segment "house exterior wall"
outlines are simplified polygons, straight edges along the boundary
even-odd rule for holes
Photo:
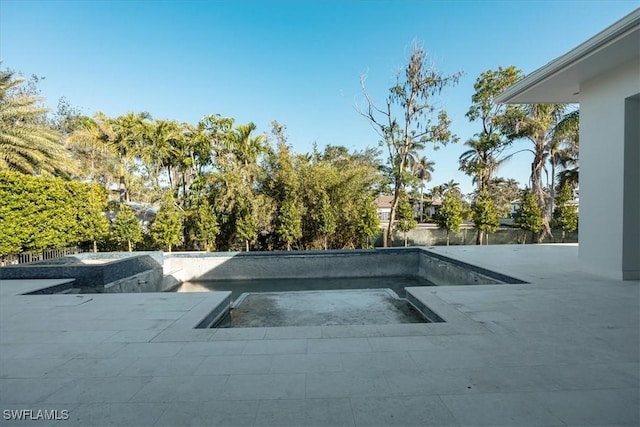
[[[378,218],[379,216],[380,221],[389,221],[390,218],[391,208],[377,208]]]
[[[640,93],[640,60],[634,60],[588,81],[582,82],[580,86],[580,211],[579,218],[580,234],[579,257],[584,266],[601,274],[611,275],[617,278],[632,279],[635,274],[640,275],[639,261],[631,262],[631,254],[627,251],[634,250],[629,238],[624,235],[634,232],[628,212],[625,228],[625,197],[627,206],[632,206],[631,199],[638,194],[639,183],[637,179],[625,183],[625,168],[638,168],[637,159],[634,167],[632,158],[625,161],[625,113],[626,99]],[[627,270],[623,276],[623,256],[625,252],[625,268]],[[629,149],[631,142],[627,140],[627,153],[634,155]]]

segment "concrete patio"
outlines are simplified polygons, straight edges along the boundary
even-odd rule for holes
[[[578,245],[506,245],[485,247],[465,246],[434,248],[438,253],[522,279],[530,284],[412,288],[414,295],[445,319],[446,323],[420,324],[224,329],[192,329],[227,293],[181,293],[62,295],[18,295],[54,284],[56,280],[0,281],[0,425],[133,426],[289,425],[293,426],[460,425],[519,426],[640,425],[640,282],[610,279],[584,272],[577,261]],[[69,420],[6,421],[6,410],[69,410]]]

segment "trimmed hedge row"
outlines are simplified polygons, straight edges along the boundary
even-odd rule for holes
[[[91,243],[100,240],[108,234],[109,222],[104,214],[107,204],[107,197],[104,189],[98,185],[63,180],[59,178],[27,175],[9,171],[0,171],[0,255],[56,248]]]

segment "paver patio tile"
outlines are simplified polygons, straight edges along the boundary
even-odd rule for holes
[[[271,367],[272,359],[272,355],[234,355],[232,356],[209,356],[205,357],[196,370],[194,375],[219,375],[242,374],[268,374]]]
[[[405,427],[414,426],[436,426],[440,427],[453,426],[459,426],[453,416],[437,396],[411,396],[401,398],[393,397],[351,398],[352,406],[356,425],[366,427],[389,426],[401,426]]]
[[[61,379],[53,378],[22,378],[16,379],[13,378],[9,379],[0,379],[0,405],[6,407],[1,409],[22,409],[9,406],[11,404],[24,404],[28,405],[43,402],[50,395],[61,389],[66,388],[73,384],[70,378]]]
[[[112,358],[75,358],[69,360],[65,363],[49,371],[46,375],[47,377],[60,378],[91,377],[114,377],[121,373],[134,359]]]
[[[469,372],[465,369],[433,369],[426,371],[418,371],[408,370],[389,371],[383,372],[391,390],[390,395],[398,396],[421,395],[458,394],[465,394],[478,392],[477,388],[470,378]]]
[[[260,402],[254,426],[290,426],[294,427],[305,426],[311,427],[315,426],[320,427],[325,427],[329,426],[338,427],[355,426],[350,400],[346,399],[306,399],[302,400],[264,400]]]
[[[640,413],[639,404],[640,400],[638,388],[625,388],[623,389],[589,390],[561,391],[541,393],[536,393],[535,398],[555,416],[568,425],[617,425],[636,426],[640,425]]]
[[[309,341],[308,353],[332,353],[355,352],[366,352],[372,350],[367,338],[324,338],[322,339],[310,339]]]
[[[306,394],[307,398],[340,398],[358,396],[388,396],[391,392],[390,388],[383,374],[382,373],[344,372],[324,372],[320,373],[307,373]]]
[[[231,375],[225,387],[224,398],[232,400],[275,399],[299,399],[305,397],[305,374],[295,373],[290,374],[260,374],[238,375]]]
[[[258,328],[224,328],[216,329],[214,334],[210,338],[211,341],[222,341],[229,340],[227,341],[238,340],[260,340],[265,337],[267,328],[263,327]]]
[[[143,376],[150,377],[173,376],[185,376],[194,375],[199,366],[201,365],[205,358],[204,356],[185,356],[183,357],[152,357],[134,358],[128,359],[131,362],[124,365],[124,369],[120,371],[119,375],[124,376]],[[125,361],[128,360],[123,358],[117,359]]]
[[[343,366],[345,371],[356,372],[374,372],[404,370],[417,370],[416,365],[407,352],[368,352],[366,353],[342,353],[341,356]]]
[[[69,419],[58,423],[59,426],[78,426],[83,427],[93,425],[98,425],[102,427],[139,427],[154,426],[164,411],[166,405],[162,403],[93,403],[89,404],[81,404],[69,411]]]
[[[147,377],[110,377],[108,378],[79,378],[59,389],[47,397],[45,401],[49,403],[113,403],[126,402],[138,392],[146,384],[150,382],[151,378]]]
[[[562,420],[555,416],[540,402],[536,400],[534,393],[481,393],[483,394],[449,395],[439,396],[461,426],[561,426],[565,425]]]
[[[273,355],[273,358],[270,373],[288,373],[323,372],[342,371],[343,368],[340,354],[283,354]]]
[[[71,359],[65,358],[53,358],[49,359],[45,358],[31,359],[25,358],[27,359],[4,359],[0,361],[0,378],[34,378],[41,377],[52,371],[57,367],[64,364]]]
[[[170,357],[174,356],[183,348],[185,344],[181,342],[152,342],[150,343],[124,343],[114,356],[117,357],[129,358],[136,357]]]
[[[193,402],[185,402],[167,403],[164,411],[157,422],[154,427],[197,427],[208,426],[235,427],[252,426],[256,418],[256,414],[258,407],[258,401],[253,400],[231,401],[209,400],[211,401]]]
[[[211,341],[207,342],[186,342],[181,349],[176,355],[179,356],[205,356],[226,355],[241,354],[245,347],[246,343],[245,341]]]
[[[244,349],[242,353],[246,355],[271,354],[288,354],[307,353],[307,339],[282,339],[280,340],[259,340],[247,341]]]
[[[165,402],[169,403],[178,402],[201,402],[218,399],[224,395],[228,376],[166,376],[149,378],[145,385],[129,400],[132,402]]]

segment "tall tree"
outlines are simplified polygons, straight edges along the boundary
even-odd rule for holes
[[[486,241],[488,245],[489,234],[496,231],[499,226],[499,222],[498,211],[489,193],[485,188],[475,197],[475,201],[472,205],[472,217],[476,228],[482,232],[486,237]]]
[[[526,188],[521,192],[520,204],[517,213],[515,224],[525,231],[531,231],[532,243],[536,243],[536,239],[535,236],[544,229],[544,225],[543,212],[539,205],[535,193]],[[523,234],[522,244],[526,243],[526,234]]]
[[[106,192],[103,187],[95,183],[90,185],[74,182],[71,188],[73,195],[73,201],[77,204],[76,211],[77,213],[76,218],[78,234],[77,239],[77,243],[92,242],[93,251],[97,252],[98,243],[107,237],[109,232],[109,222],[105,214],[107,207],[107,197]]]
[[[142,229],[137,217],[131,208],[125,204],[120,204],[119,209],[111,228],[111,233],[114,240],[121,245],[125,244],[129,252],[133,251],[134,244],[142,240]]]
[[[125,180],[125,172],[128,163],[141,154],[143,145],[143,138],[145,126],[145,122],[151,118],[149,114],[145,112],[137,113],[129,112],[111,121],[114,132],[114,137],[109,143],[118,156],[119,162],[119,168],[120,202],[129,201],[129,194]]]
[[[200,244],[200,248],[206,251],[212,251],[215,247],[215,239],[219,232],[219,229],[216,217],[211,206],[205,197],[198,205],[196,209],[189,218],[191,223],[193,224],[193,235],[192,240]]]
[[[505,106],[495,102],[495,98],[509,86],[518,81],[522,76],[522,72],[513,65],[506,68],[500,67],[496,70],[489,70],[482,73],[477,79],[474,85],[475,92],[472,98],[472,104],[466,115],[471,122],[480,121],[481,131],[475,134],[473,139],[468,140],[465,145],[471,147],[459,157],[460,170],[473,177],[473,181],[476,185],[476,197],[489,188],[493,176],[502,164],[510,158],[514,153],[507,155],[504,150],[512,144],[514,137],[510,131],[514,122],[522,118],[524,114],[521,106],[511,105]],[[476,244],[482,244],[484,228],[477,228]],[[481,205],[487,206],[484,200]]]
[[[494,207],[499,218],[505,218],[509,217],[511,210],[511,202],[519,198],[521,191],[518,185],[518,182],[513,179],[499,178],[492,178],[487,188],[483,190],[488,193]],[[479,197],[480,193],[475,193],[474,200]]]
[[[229,133],[226,139],[226,144],[229,151],[236,157],[237,161],[245,167],[250,178],[252,176],[249,168],[257,164],[259,156],[267,151],[267,147],[265,143],[266,139],[264,135],[252,136],[257,126],[253,123],[247,123],[249,124],[237,126],[234,132]]]
[[[138,151],[145,164],[150,170],[151,177],[155,182],[156,187],[161,188],[160,175],[162,170],[166,170],[166,178],[169,184],[169,188],[174,189],[176,184],[177,179],[176,175],[179,163],[182,159],[179,149],[179,141],[183,136],[182,131],[178,123],[174,121],[164,120],[159,120],[151,121],[143,120],[138,123],[141,141]]]
[[[553,129],[551,140],[548,146],[548,153],[551,166],[550,190],[551,202],[549,209],[552,213],[554,210],[554,201],[556,197],[556,168],[561,167],[562,171],[560,188],[562,188],[567,181],[566,177],[575,177],[575,182],[569,180],[569,184],[574,184],[575,188],[577,186],[579,139],[579,110],[573,110],[562,117],[562,118]],[[562,179],[563,175],[566,179]]]
[[[562,243],[565,243],[566,232],[575,231],[578,227],[578,213],[576,207],[570,203],[573,199],[573,193],[570,184],[566,183],[561,189],[556,198],[556,207],[554,211],[553,225],[562,230]]]
[[[459,193],[458,193],[452,189],[450,191],[446,191],[444,195],[444,199],[440,209],[436,220],[440,228],[446,229],[446,238],[447,246],[449,246],[450,240],[450,232],[459,232],[463,220],[462,215],[463,208]]]
[[[167,193],[163,199],[155,218],[150,227],[150,234],[154,242],[162,247],[166,247],[168,252],[171,252],[172,247],[180,243],[182,235],[182,213],[177,207],[171,193]]]
[[[397,229],[403,232],[404,242],[404,247],[408,246],[408,232],[415,228],[417,225],[413,208],[409,201],[408,197],[405,192],[401,195],[398,207],[398,220],[396,225]]]
[[[83,116],[77,117],[72,126],[72,130],[67,139],[67,145],[74,158],[78,160],[81,166],[80,177],[108,187],[117,175],[117,163],[116,152],[112,144],[115,136],[110,119],[102,113],[98,112],[93,117]]]
[[[11,170],[28,174],[44,174],[68,176],[74,174],[78,169],[70,157],[69,153],[63,146],[60,133],[47,124],[45,116],[47,110],[39,104],[40,99],[22,88],[25,79],[15,77],[15,73],[7,70],[0,70],[0,170]]]
[[[566,105],[554,104],[535,104],[525,106],[526,115],[514,125],[515,135],[529,140],[533,145],[534,158],[531,164],[531,173],[530,178],[531,190],[542,213],[542,228],[533,234],[534,243],[542,240],[547,234],[551,235],[550,223],[551,213],[550,209],[551,201],[551,196],[543,181],[543,176],[549,156],[550,148],[554,142],[554,130],[561,121],[567,109]]]
[[[419,218],[420,222],[423,222],[424,212],[424,191],[425,183],[431,181],[431,174],[434,170],[435,162],[428,160],[426,156],[422,156],[416,161],[412,163],[412,170],[415,177],[419,180],[420,196],[420,213]]]
[[[294,169],[294,161],[289,148],[286,144],[282,128],[278,128],[275,121],[273,132],[278,140],[276,151],[272,156],[269,168],[270,178],[267,184],[269,194],[275,202],[277,211],[274,222],[277,239],[283,243],[287,250],[291,250],[291,245],[302,236],[302,217],[304,213],[300,192],[300,180]]]
[[[462,195],[462,194],[459,187],[460,183],[453,181],[455,180],[449,180],[449,181],[443,184],[442,185],[442,193],[445,195],[450,192],[454,193],[459,199]]]
[[[445,87],[457,84],[462,73],[460,72],[450,75],[444,75],[433,66],[427,63],[427,55],[423,49],[416,44],[413,49],[407,66],[396,77],[396,84],[390,88],[383,106],[378,106],[368,92],[365,85],[365,76],[360,79],[367,105],[365,110],[360,110],[360,114],[368,120],[382,140],[382,145],[386,147],[393,180],[393,200],[391,206],[390,221],[383,240],[386,247],[391,243],[393,224],[401,193],[409,176],[409,156],[411,152],[420,150],[430,143],[437,147],[458,140],[449,130],[450,122],[444,110],[438,111],[435,123],[432,115],[435,108],[433,97],[440,94]]]

